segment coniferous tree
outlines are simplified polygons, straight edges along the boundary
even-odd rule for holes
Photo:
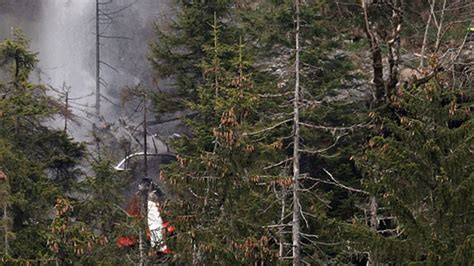
[[[279,208],[278,215],[274,212],[270,229],[274,242],[279,244],[279,258],[288,258],[289,235],[282,234],[290,223],[287,216],[292,201],[288,196],[288,189],[292,185],[290,164],[292,156],[292,141],[288,141],[292,133],[291,120],[292,95],[288,88],[294,88],[293,68],[286,60],[294,60],[294,36],[294,22],[294,1],[286,1],[275,3],[271,1],[259,1],[257,10],[239,13],[239,10],[234,10],[236,18],[233,24],[250,32],[244,36],[251,48],[251,54],[255,55],[257,64],[250,68],[256,89],[254,96],[261,106],[254,104],[252,110],[258,110],[258,115],[253,116],[254,121],[241,130],[254,152],[254,162],[259,162],[259,171],[254,171],[254,179],[263,184],[275,184],[273,196],[280,199],[274,203]],[[354,110],[349,116],[344,112],[357,105],[337,100],[344,86],[342,81],[350,66],[344,55],[331,52],[338,45],[329,21],[322,18],[319,13],[324,9],[325,3],[304,5],[301,12],[302,20],[305,24],[301,30],[301,88],[301,94],[305,98],[300,102],[302,121],[309,128],[303,128],[300,139],[304,145],[297,149],[302,151],[302,174],[304,185],[299,189],[306,191],[320,181],[306,177],[310,175],[327,175],[322,171],[325,167],[331,170],[342,162],[347,165],[345,169],[337,169],[336,174],[355,174],[350,162],[346,162],[353,150],[345,148],[342,159],[319,157],[320,153],[337,154],[335,142],[343,142],[342,137],[360,117]],[[328,230],[320,230],[321,236],[314,228],[334,228],[330,219],[326,217],[328,199],[321,201],[322,198],[329,197],[327,190],[333,192],[331,188],[324,187],[315,195],[306,192],[301,201],[307,210],[303,218],[305,226],[304,255],[321,263],[335,252],[333,233]],[[191,123],[192,129],[201,128],[200,134],[193,133],[193,142],[211,127],[209,119],[203,120],[194,119]],[[197,101],[205,102],[205,109],[199,110],[196,106],[189,108],[199,114],[216,108],[209,97],[206,102],[198,97],[204,97],[199,90]],[[192,152],[177,149],[182,160],[187,161],[186,156]],[[240,171],[248,171],[254,167],[242,165]],[[315,237],[326,240],[316,245]],[[203,77],[209,78],[204,69],[195,73],[204,73]],[[322,130],[317,135],[313,134],[315,129]],[[346,147],[350,147],[352,142],[346,141]],[[191,59],[185,63],[194,65]],[[226,28],[222,27],[219,32],[225,32]],[[184,22],[182,30],[188,26]],[[345,218],[351,214],[343,214]],[[225,52],[220,60],[226,56]]]
[[[96,234],[88,224],[83,222],[73,220],[74,207],[69,199],[58,195],[54,208],[55,210],[55,216],[50,227],[51,231],[48,235],[47,245],[54,254],[51,259],[57,263],[66,264],[72,264],[80,260],[84,256],[89,257],[93,250],[97,250],[99,246],[104,246],[108,242],[107,237],[101,236],[96,236]]]
[[[78,185],[81,196],[71,202],[75,209],[73,214],[79,224],[86,224],[88,229],[93,233],[93,244],[88,243],[89,247],[84,256],[80,257],[80,262],[93,264],[99,262],[111,264],[118,264],[122,262],[121,257],[125,255],[125,251],[118,248],[116,243],[116,239],[121,236],[126,234],[125,228],[131,224],[127,220],[127,214],[122,208],[126,185],[126,179],[123,174],[114,171],[109,161],[105,160],[101,160],[90,163],[94,174],[86,177]],[[104,254],[108,255],[104,258]]]
[[[259,70],[254,66],[248,68],[255,83],[252,95],[255,99],[247,123],[239,124],[240,140],[247,142],[247,148],[252,154],[253,162],[242,169],[258,183],[271,187],[273,191],[273,203],[279,211],[274,210],[267,223],[262,221],[261,226],[268,226],[274,244],[273,249],[278,249],[280,258],[288,258],[289,234],[282,234],[290,223],[287,216],[292,203],[288,193],[292,185],[290,167],[292,142],[288,140],[292,133],[291,120],[292,97],[288,88],[294,86],[293,72],[286,71],[290,66],[278,61],[293,60],[294,38],[289,36],[294,36],[294,1],[286,1],[277,3],[261,1],[260,9],[241,14],[237,12],[242,27],[250,31],[250,35],[244,35],[244,39],[249,39],[251,53],[256,55]],[[331,38],[331,27],[329,21],[321,18],[318,14],[323,5],[309,5],[303,5],[301,12],[302,20],[306,23],[302,29],[301,76],[302,84],[301,95],[306,96],[300,101],[304,127],[301,134],[302,147],[297,149],[302,153],[302,191],[307,191],[317,183],[307,175],[325,175],[323,168],[331,169],[344,162],[347,166],[343,169],[337,169],[336,174],[347,173],[356,175],[347,160],[354,151],[349,148],[343,149],[344,155],[341,159],[319,157],[319,153],[337,154],[336,142],[342,142],[341,138],[345,131],[352,130],[354,122],[360,120],[360,115],[354,110],[349,116],[344,113],[358,103],[346,103],[338,100],[345,74],[351,68],[343,54],[332,53],[333,48],[338,46],[336,41]],[[317,193],[303,193],[301,201],[307,210],[303,218],[305,239],[301,241],[305,245],[304,256],[306,261],[314,260],[319,262],[328,261],[329,255],[341,248],[333,244],[337,238],[331,231],[335,232],[333,222],[326,216],[328,199],[320,200],[331,195],[326,192],[334,190],[325,186]],[[213,113],[218,107],[211,96],[222,97],[217,91],[208,90],[204,95],[202,88],[198,92],[198,99],[189,105],[197,114],[196,119],[187,121],[193,131],[190,141],[179,140],[176,148],[179,154],[178,160],[185,166],[192,160],[186,156],[197,157],[193,153],[200,150],[197,145],[203,145],[202,136],[206,136],[207,148],[213,148],[218,141],[212,142],[215,137],[209,134],[209,129],[214,127],[212,118],[201,119],[200,115],[204,114],[215,119],[222,115]],[[201,69],[207,83],[212,82],[214,87],[226,85],[218,78],[222,73],[210,77],[217,69],[223,71],[228,53],[222,52],[219,58],[207,45],[207,54],[210,67]],[[189,189],[204,189],[203,185],[188,183],[181,184],[175,193],[180,193]],[[239,149],[232,149],[227,156],[241,156]],[[193,159],[193,167],[206,163],[203,159],[199,160]],[[216,131],[212,134],[228,136],[229,132]],[[211,156],[212,160],[223,160],[211,152],[207,157]],[[173,174],[186,179],[185,174],[176,174],[177,170],[172,170]],[[315,237],[325,240],[317,244]],[[314,135],[314,129],[321,130],[318,135]],[[272,16],[268,15],[267,10],[272,10]],[[349,147],[351,142],[347,141],[345,145]],[[219,32],[226,31],[224,26]],[[226,165],[217,162],[217,166]],[[175,206],[169,212],[175,212]],[[345,220],[350,213],[343,216]],[[197,146],[190,150],[191,145]],[[201,193],[195,193],[197,198]],[[200,254],[196,249],[194,254]]]
[[[390,223],[380,224],[380,229],[386,233],[371,235],[365,244],[371,241],[370,252],[375,254],[375,263],[395,262],[404,264],[411,263],[446,264],[468,265],[474,261],[472,249],[473,228],[468,221],[472,220],[473,173],[472,148],[473,142],[472,93],[466,90],[449,88],[448,79],[439,73],[432,81],[421,86],[402,90],[393,100],[385,113],[378,114],[379,135],[369,140],[368,147],[358,162],[365,175],[367,189],[387,211],[393,217]],[[395,237],[385,238],[387,234]]]
[[[295,160],[294,150],[299,153],[300,209],[293,212],[300,212],[301,226],[300,230],[301,254],[300,259],[308,263],[327,263],[335,261],[334,257],[344,248],[338,236],[337,221],[346,220],[355,210],[351,207],[334,210],[333,205],[341,206],[351,201],[352,195],[343,189],[339,189],[328,176],[327,172],[342,176],[344,182],[356,183],[360,178],[352,163],[348,160],[357,148],[366,117],[363,113],[365,108],[357,98],[354,100],[347,96],[351,81],[361,77],[350,75],[351,65],[345,53],[336,49],[340,44],[337,25],[323,15],[330,4],[323,1],[308,1],[301,3],[294,1],[261,1],[259,8],[252,13],[242,15],[244,23],[248,23],[251,35],[262,49],[256,51],[258,60],[262,64],[266,74],[276,79],[280,88],[280,95],[287,95],[280,100],[280,106],[275,110],[266,110],[267,114],[273,112],[273,117],[285,117],[296,112],[288,109],[288,103],[294,104],[296,97],[287,97],[294,87],[299,89],[298,124],[300,128],[299,136],[292,141],[287,138],[296,133],[289,131],[287,125],[283,125],[278,133],[283,141],[284,151],[288,159]],[[299,53],[299,86],[296,86],[295,69],[296,53]],[[297,12],[302,25],[296,30]],[[295,49],[296,35],[299,35],[300,46]],[[297,3],[301,4],[299,13],[295,9]],[[295,141],[299,141],[299,147],[295,148]],[[281,225],[293,224],[283,221]],[[293,200],[288,198],[289,204]]]
[[[49,129],[42,124],[57,112],[57,103],[46,95],[46,88],[29,82],[28,77],[37,62],[35,53],[29,51],[28,42],[20,33],[16,33],[15,40],[6,40],[0,43],[0,60],[2,69],[7,70],[3,73],[9,73],[0,84],[0,140],[2,144],[2,170],[8,177],[10,188],[10,202],[11,206],[9,215],[12,220],[11,230],[16,236],[14,241],[9,241],[9,253],[6,259],[20,258],[38,258],[46,255],[45,246],[51,220],[50,211],[54,205],[55,198],[70,191],[79,176],[76,164],[85,152],[82,145],[75,143],[62,131]]]
[[[178,153],[177,162],[164,171],[162,176],[172,188],[173,202],[166,208],[171,219],[177,225],[176,248],[178,262],[199,263],[224,262],[245,263],[274,260],[276,254],[265,226],[272,223],[276,209],[272,204],[273,198],[270,186],[253,175],[261,170],[262,155],[272,156],[272,149],[260,149],[245,136],[245,130],[258,120],[258,109],[262,103],[257,101],[256,94],[258,90],[246,73],[248,65],[243,44],[231,46],[221,44],[219,36],[220,30],[216,16],[212,29],[214,41],[212,45],[203,46],[207,56],[200,65],[205,76],[205,83],[199,88],[197,101],[188,103],[189,108],[198,113],[195,119],[186,121],[192,130],[192,136],[179,138],[174,145]]]
[[[234,15],[234,1],[226,0],[186,1],[176,1],[177,9],[176,22],[168,24],[169,29],[165,30],[159,26],[155,24],[156,41],[151,44],[151,55],[149,59],[159,79],[172,79],[173,92],[161,91],[154,100],[156,112],[161,113],[172,112],[185,109],[187,107],[182,103],[188,99],[197,99],[197,89],[203,81],[203,75],[202,70],[199,66],[206,53],[203,49],[204,45],[208,45],[212,43],[212,35],[209,30],[209,23],[212,23],[214,13],[220,21],[221,33],[220,42],[226,44],[233,42],[239,37],[235,32]]]

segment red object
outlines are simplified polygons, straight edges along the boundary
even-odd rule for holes
[[[135,194],[130,201],[127,207],[126,211],[129,216],[137,219],[141,218],[140,204],[140,200],[139,195]],[[132,247],[138,244],[137,238],[133,236],[122,236],[117,239],[116,243],[119,248]],[[174,232],[177,229],[173,226],[171,226],[170,222],[166,221],[166,222],[163,221],[161,225],[161,230],[166,228],[166,232],[160,231],[164,233],[163,237]],[[161,250],[162,249],[161,253],[167,254],[171,254],[173,252],[167,248],[163,242],[160,246]],[[149,228],[147,228],[146,233],[146,238],[149,242],[151,239],[151,233]],[[161,217],[159,220],[161,221]],[[159,211],[158,214],[159,216]]]
[[[140,218],[140,201],[139,196],[135,194],[132,198],[127,207],[126,211],[129,216],[135,218]],[[136,245],[137,243],[136,237],[126,236],[122,236],[117,239],[116,243],[119,248],[131,247]]]
[[[148,227],[146,230],[146,236],[147,240],[150,240],[151,238],[151,233]]]
[[[170,225],[170,226],[167,227],[167,230],[169,234],[173,233],[175,231],[175,227],[174,227]]]
[[[169,250],[167,246],[162,252],[162,253],[167,254],[171,254],[172,253],[170,249]]]
[[[127,208],[127,212],[130,217],[138,218],[141,216],[140,209],[140,200],[138,196],[138,195],[135,194],[131,200]]]
[[[116,242],[118,247],[122,248],[125,247],[131,247],[137,244],[137,242],[135,238],[127,236],[122,236],[118,238]]]
[[[172,225],[168,222],[170,221],[165,221],[167,222],[163,222],[163,227],[166,228],[166,229],[169,234],[173,233],[176,230],[174,226],[170,226]]]

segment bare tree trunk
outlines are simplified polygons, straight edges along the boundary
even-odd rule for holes
[[[283,230],[284,232],[284,227],[280,227],[279,230],[279,258],[283,258],[285,256],[284,249],[284,244],[285,240],[284,239],[284,235]],[[286,204],[285,197],[287,192],[286,189],[284,189],[282,194],[282,198],[281,203],[282,204],[281,211],[280,223],[282,224],[284,223],[286,208]]]
[[[420,66],[418,67],[422,68],[424,67],[425,55],[426,51],[426,47],[428,38],[429,28],[431,23],[432,17],[431,11],[425,28],[425,29],[422,46],[421,51],[421,55]]]
[[[369,200],[370,200],[369,204],[370,214],[370,228],[375,232],[377,232],[378,228],[378,224],[377,215],[378,207],[377,202],[375,196],[371,196]],[[375,256],[373,251],[371,250],[369,253],[368,261],[368,265],[375,265],[377,264]]]
[[[391,38],[388,42],[389,52],[389,81],[387,85],[387,98],[389,98],[396,92],[396,88],[398,83],[399,74],[400,52],[400,35],[402,24],[403,16],[402,11],[401,0],[394,0],[395,2],[392,8],[392,20],[393,26],[391,34]]]
[[[372,58],[373,76],[373,82],[375,89],[375,97],[377,101],[382,100],[385,95],[385,88],[383,76],[383,72],[382,53],[380,45],[380,41],[376,35],[376,32],[373,32],[371,28],[371,23],[369,19],[368,10],[366,0],[362,0],[362,7],[364,15],[365,25],[365,31],[368,38]]]
[[[64,132],[67,133],[68,118],[69,104],[69,91],[66,91],[65,94],[65,108],[64,125]]]
[[[100,104],[100,97],[101,93],[100,89],[100,25],[100,19],[99,21],[100,16],[99,11],[100,13],[99,4],[99,0],[96,0],[96,35],[95,33],[96,41],[96,78],[95,107],[95,113],[96,117],[95,121],[97,125],[100,120],[101,107]]]
[[[144,177],[147,178],[148,178],[148,166],[147,141],[147,96],[146,92],[144,92],[143,101],[144,110],[143,119],[143,133],[144,153]]]
[[[140,202],[140,218],[142,219],[143,223],[143,224],[139,223],[139,261],[140,259],[139,265],[142,266],[146,264],[145,244],[145,240],[144,235],[145,233],[143,229],[143,225],[147,226],[147,218],[148,220],[147,209],[148,201],[147,201],[149,189],[149,182],[144,177],[140,183],[138,189],[139,196]]]
[[[110,36],[105,34],[105,30],[113,23],[116,16],[125,10],[133,6],[134,3],[128,5],[120,8],[116,10],[112,10],[109,6],[115,2],[111,0],[104,1],[96,0],[95,34],[96,42],[96,81],[95,104],[95,117],[96,115],[95,123],[97,124],[101,119],[101,86],[106,86],[103,79],[101,77],[101,65],[105,66],[117,73],[120,72],[114,67],[101,59],[101,39],[131,39],[123,36]],[[99,25],[103,25],[101,33],[101,26]]]
[[[93,124],[92,123],[93,130],[92,130],[96,146],[96,151],[99,159],[101,159],[100,142],[98,131],[98,127],[100,120],[100,80],[100,6],[100,0],[96,0],[96,14],[95,19],[96,19],[95,23],[96,23],[95,27],[96,47],[96,80],[95,103],[95,118]]]
[[[436,41],[435,46],[435,52],[437,52],[439,50],[441,42],[443,25],[445,12],[446,8],[447,1],[445,0],[443,2],[443,6],[441,12],[437,33]],[[433,5],[434,7],[434,4]]]
[[[300,133],[299,117],[300,97],[300,48],[299,38],[300,30],[300,0],[295,0],[296,14],[296,22],[295,45],[295,49],[296,53],[295,58],[295,83],[293,105],[294,118],[293,119],[294,126],[293,139],[293,208],[292,231],[292,249],[293,265],[297,266],[301,265],[300,225],[300,212],[299,189],[300,161],[299,163],[300,153],[299,149]]]
[[[143,102],[144,110],[143,119],[143,132],[144,154],[144,177],[139,188],[140,194],[141,192],[140,198],[142,203],[140,209],[141,209],[142,217],[147,225],[148,213],[148,196],[150,188],[151,179],[148,178],[148,165],[147,142],[147,95],[145,91],[143,91]],[[140,230],[140,265],[145,265],[146,261],[145,246],[143,234]]]

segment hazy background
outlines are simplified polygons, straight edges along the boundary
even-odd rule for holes
[[[95,101],[95,38],[95,0],[0,0],[0,40],[12,37],[12,29],[17,28],[22,30],[27,38],[31,40],[31,49],[39,54],[38,58],[40,62],[32,78],[34,81],[60,88],[64,84],[71,87],[71,97],[84,97],[76,102],[81,105],[76,107],[93,113]],[[111,101],[102,100],[102,114],[108,123],[117,123],[118,117],[125,111],[120,109],[120,90],[126,86],[133,86],[139,84],[152,88],[158,86],[159,82],[153,80],[152,69],[146,58],[148,53],[148,44],[154,39],[153,28],[153,22],[166,22],[172,19],[171,14],[170,0],[114,0],[113,4],[106,6],[112,11],[133,4],[131,7],[115,15],[115,21],[107,31],[106,35],[126,37],[128,39],[104,39],[101,48],[101,59],[116,68],[118,73],[102,65],[102,77],[107,81],[107,86],[103,88],[101,93]],[[87,120],[94,120],[76,109],[76,114],[81,117],[81,125],[70,125],[69,131],[77,140],[85,140],[91,128],[91,124]],[[50,123],[59,126],[64,122],[58,120]]]

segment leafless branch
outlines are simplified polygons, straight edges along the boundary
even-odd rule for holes
[[[132,40],[132,39],[128,37],[118,36],[112,36],[99,34],[100,39],[101,38],[110,39],[117,39]]]
[[[316,129],[320,129],[333,132],[338,131],[350,130],[354,130],[356,128],[361,128],[369,126],[371,124],[370,122],[365,124],[359,124],[347,127],[334,127],[328,126],[316,125],[300,122],[299,124],[306,127]]]
[[[289,157],[291,158],[288,158],[284,160],[274,164],[264,167],[263,169],[266,170],[276,167],[277,167],[283,164],[292,160],[293,158],[294,157]]]
[[[134,1],[134,2],[128,5],[116,10],[106,13],[108,15],[113,15],[121,12],[131,7],[137,3],[137,0]]]
[[[323,167],[323,171],[332,179],[335,184],[347,190],[360,193],[367,194],[367,195],[370,194],[366,191],[361,190],[359,189],[355,189],[344,185],[334,178],[332,174],[324,168]]]
[[[116,68],[109,64],[105,62],[100,60],[99,63],[106,65],[108,67],[114,71],[114,72],[119,73],[119,72]]]
[[[291,92],[286,92],[286,93],[270,94],[258,94],[259,97],[264,98],[269,98],[280,97],[284,96],[291,95]]]
[[[287,119],[283,121],[282,121],[264,129],[253,132],[246,132],[241,135],[246,136],[247,136],[260,134],[271,130],[276,128],[293,120],[291,119]]]
[[[309,224],[308,221],[305,216],[303,210],[302,206],[300,201],[298,200],[297,204],[298,204],[299,209],[301,217],[302,217],[305,222],[307,228],[309,228]]]
[[[291,224],[274,224],[276,225],[272,225],[262,226],[262,228],[278,228],[291,226]]]
[[[331,149],[337,145],[340,138],[348,134],[344,134],[344,135],[337,136],[335,141],[334,142],[334,143],[329,146],[325,148],[315,150],[301,149],[299,150],[302,152],[310,154],[316,154],[323,153]]]

